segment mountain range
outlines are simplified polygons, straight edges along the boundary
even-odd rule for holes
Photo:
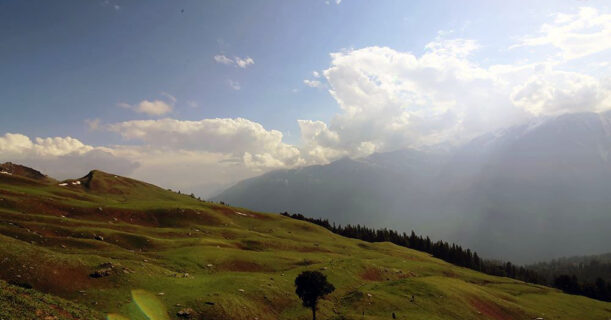
[[[432,236],[462,243],[491,258],[504,257],[521,263],[538,261],[563,256],[609,252],[611,215],[611,113],[578,113],[536,119],[524,124],[482,135],[462,145],[450,148],[409,149],[375,154],[359,159],[343,158],[332,163],[287,170],[277,170],[240,182],[212,199],[257,210],[276,212],[290,211],[329,219],[334,222],[386,227],[408,232],[412,229]]]

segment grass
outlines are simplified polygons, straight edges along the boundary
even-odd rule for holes
[[[80,180],[82,184],[63,187],[51,182],[0,180],[0,275],[2,291],[0,299],[0,319],[43,319],[58,308],[69,311],[51,314],[59,319],[98,319],[110,314],[112,319],[149,319],[145,313],[166,313],[155,308],[164,308],[173,320],[181,309],[192,308],[200,319],[310,319],[310,311],[302,307],[294,291],[293,280],[303,270],[322,270],[337,289],[320,303],[319,319],[391,319],[392,312],[400,319],[555,319],[607,319],[611,317],[611,304],[562,293],[554,289],[487,275],[451,265],[424,253],[386,243],[369,243],[341,237],[314,225],[273,214],[265,214],[201,201],[144,183],[96,171]],[[107,276],[94,278],[89,275],[112,265]]]

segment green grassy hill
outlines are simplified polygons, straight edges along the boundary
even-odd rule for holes
[[[310,311],[302,307],[294,291],[293,280],[303,270],[321,270],[337,290],[320,303],[319,319],[392,319],[392,312],[400,319],[611,319],[611,304],[577,296],[566,295],[554,289],[487,275],[452,265],[420,252],[386,243],[370,243],[344,238],[312,224],[272,214],[267,214],[201,201],[131,179],[95,171],[80,179],[62,181],[21,175],[17,172],[4,171],[0,176],[0,308],[0,319],[97,319],[110,313],[120,314],[130,319],[147,319],[142,312],[150,308],[145,301],[159,301],[172,319],[178,318],[177,313],[190,307],[192,319],[310,319]],[[143,291],[151,294],[142,299]]]

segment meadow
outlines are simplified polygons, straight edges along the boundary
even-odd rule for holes
[[[0,319],[147,319],[147,299],[157,305],[158,311],[170,318],[251,320],[292,319],[311,319],[310,310],[301,306],[294,287],[294,278],[303,270],[317,270],[325,274],[337,289],[319,303],[318,319],[393,319],[393,314],[399,319],[611,319],[611,303],[565,294],[555,289],[488,275],[447,263],[424,253],[387,243],[370,243],[342,237],[314,224],[269,213],[264,213],[204,201],[138,181],[98,171],[93,171],[81,179],[63,181],[12,174],[0,175]]]

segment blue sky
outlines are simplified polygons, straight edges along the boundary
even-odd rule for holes
[[[499,113],[516,122],[532,117],[571,111],[601,111],[607,107],[608,48],[597,41],[576,48],[574,39],[557,39],[557,34],[541,35],[545,23],[558,28],[565,22],[557,14],[569,15],[568,21],[592,20],[600,22],[574,31],[606,38],[608,8],[604,1],[340,1],[94,1],[5,1],[0,1],[0,137],[8,133],[26,136],[36,145],[35,138],[59,138],[45,144],[64,143],[69,136],[84,146],[76,153],[103,152],[129,163],[123,173],[166,185],[210,193],[237,180],[273,169],[328,162],[342,156],[357,156],[422,144],[442,142],[460,132],[461,140],[514,122],[489,118],[469,118],[469,110],[451,106],[478,104],[509,105]],[[231,168],[215,177],[209,186],[158,177],[142,158],[146,148],[146,158],[155,158],[154,152],[181,151],[186,158],[193,151],[189,169],[222,173],[213,163],[233,163]],[[167,140],[169,123],[154,123],[156,132],[128,131],[145,123],[129,121],[172,119],[177,127],[196,124],[180,122],[213,119],[247,119],[243,122],[198,123],[198,130]],[[540,100],[554,90],[599,97],[587,107],[554,109],[548,105],[564,105],[559,95]],[[25,162],[45,152],[14,148],[16,139],[5,136],[4,149],[0,140],[0,156]],[[418,87],[431,81],[427,69],[441,70],[456,67],[457,81],[448,81],[446,74],[435,80],[440,87]],[[142,105],[143,101],[164,103],[170,112],[151,112]],[[351,75],[364,74],[378,86],[373,92],[354,79]],[[59,163],[49,169],[59,175],[77,174]],[[417,73],[376,74],[376,70],[401,70],[419,68]],[[548,71],[535,82],[532,73],[523,74],[522,68]],[[492,96],[478,98],[470,95],[476,89],[496,93]],[[382,106],[367,104],[363,95],[388,102]],[[419,65],[393,63],[427,56]],[[55,162],[76,150],[51,153]],[[474,74],[483,73],[465,84],[461,72]],[[482,81],[495,81],[494,89],[483,89]],[[253,60],[242,68],[236,64],[237,58]],[[394,123],[395,131],[382,130],[383,123]],[[213,146],[218,139],[235,147]],[[499,72],[495,66],[511,67],[512,72]],[[226,127],[239,133],[227,139]],[[232,61],[227,64],[217,62],[220,55]],[[354,109],[371,121],[355,118]],[[584,77],[568,76],[561,72],[575,72]],[[470,92],[468,101],[461,101],[464,91]],[[91,159],[85,164],[106,167]],[[511,83],[511,88],[500,89],[501,83]],[[175,140],[194,140],[186,146]],[[332,53],[344,53],[342,61]],[[579,11],[585,6],[594,11]],[[313,121],[299,125],[298,120]]]

